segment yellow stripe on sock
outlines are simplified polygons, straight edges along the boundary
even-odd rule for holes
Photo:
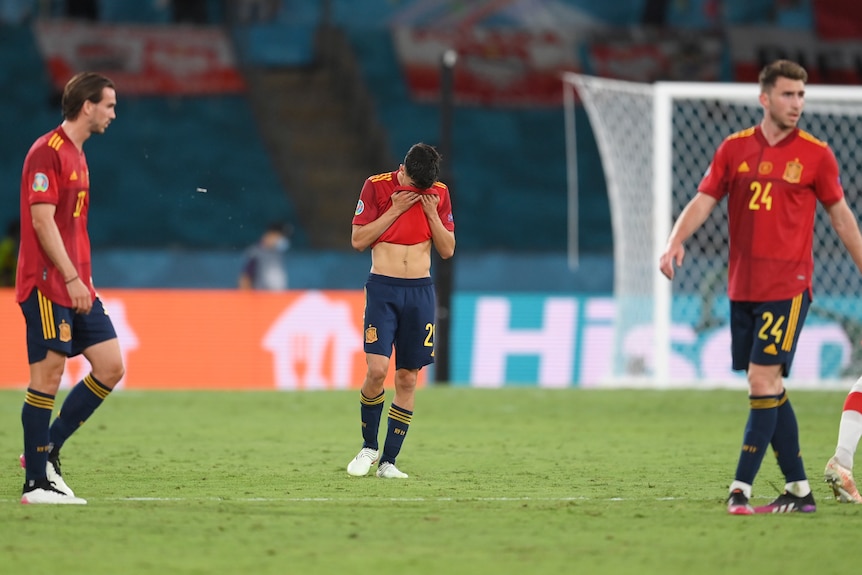
[[[394,409],[390,407],[388,415],[390,418],[408,425],[412,422],[412,415],[406,413],[402,411]]]
[[[111,390],[99,384],[95,379],[91,373],[83,378],[83,383],[92,393],[98,397],[103,400],[107,397]]]
[[[42,396],[28,391],[25,395],[25,403],[37,408],[47,409],[52,411],[54,407],[54,399]]]
[[[386,394],[382,393],[378,396],[374,398],[369,398],[360,392],[360,399],[362,404],[369,406],[378,405],[384,402]]]
[[[750,407],[753,409],[766,409],[775,408],[779,406],[779,400],[775,397],[765,397],[761,398],[750,398]]]

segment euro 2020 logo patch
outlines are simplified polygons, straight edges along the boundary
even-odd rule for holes
[[[32,190],[35,192],[46,192],[49,187],[49,181],[47,175],[38,171],[34,176],[32,184]]]
[[[364,212],[364,202],[360,199],[357,204],[355,212],[354,216],[355,215],[359,215]]]

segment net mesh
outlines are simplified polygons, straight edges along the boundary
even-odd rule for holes
[[[612,215],[615,263],[614,295],[617,308],[612,378],[650,377],[655,368],[653,362],[655,299],[653,280],[659,255],[654,237],[653,142],[653,86],[571,74],[569,79],[586,109],[602,159]],[[726,203],[722,201],[699,230],[686,243],[686,263],[677,270],[672,286],[669,332],[675,354],[688,346],[707,346],[701,335],[725,328],[725,343],[729,350],[728,307],[726,296],[726,264],[727,258]],[[763,112],[755,98],[735,95],[671,98],[671,210],[667,222],[675,221],[694,193],[717,147],[727,135],[759,123]],[[818,206],[813,247],[815,261],[814,300],[806,323],[822,321],[840,325],[849,341],[832,351],[826,346],[815,376],[819,378],[855,378],[862,372],[862,315],[857,297],[862,291],[862,277],[830,224],[824,208]],[[847,200],[854,213],[862,211],[862,147],[860,143],[862,99],[819,101],[809,90],[800,127],[830,144],[838,161]],[[700,362],[690,369],[671,369],[671,378],[682,380],[734,377],[726,364],[710,366],[708,349],[699,349]]]

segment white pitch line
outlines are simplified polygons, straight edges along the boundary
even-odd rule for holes
[[[351,498],[307,497],[272,497],[268,498],[260,497],[235,498],[231,497],[111,497],[99,498],[87,497],[88,501],[164,502],[206,501],[217,502],[263,503],[366,503],[378,501],[385,502],[436,502],[445,503],[449,502],[460,503],[483,502],[559,502],[582,501],[624,502],[641,501],[683,501],[692,499],[681,497],[640,498],[593,498],[581,496],[575,497],[439,497],[435,498],[413,497],[376,498],[372,497]],[[0,498],[0,502],[7,503],[18,503],[19,499]]]
[[[366,502],[377,501],[400,502],[469,502],[473,501],[494,502],[521,501],[569,501],[590,500],[589,498],[579,497],[545,498],[519,497],[496,497],[466,498],[452,497],[428,498],[421,497],[367,498],[328,498],[324,497],[266,498],[225,498],[215,497],[193,498],[169,498],[147,497],[129,497],[127,498],[117,498],[113,500],[130,501],[219,501],[257,502]],[[608,500],[622,500],[617,498]]]

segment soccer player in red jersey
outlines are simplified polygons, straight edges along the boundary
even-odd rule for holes
[[[780,60],[767,65],[760,73],[760,102],[764,113],[760,124],[727,137],[718,148],[696,194],[676,220],[660,260],[660,270],[672,280],[675,266],[684,263],[684,241],[701,226],[718,202],[727,196],[729,237],[728,288],[731,310],[730,322],[733,369],[746,371],[749,387],[750,409],[735,477],[729,488],[728,512],[734,514],[816,511],[815,503],[800,454],[797,422],[782,381],[789,374],[798,339],[812,296],[812,240],[817,202],[824,206],[833,227],[858,267],[862,271],[862,238],[856,218],[845,201],[836,160],[830,146],[797,127],[804,106],[807,72],[795,62]],[[753,508],[750,503],[753,480],[771,443],[786,481],[784,493],[768,505]]]
[[[24,453],[20,459],[27,472],[21,502],[33,504],[85,504],[86,500],[75,496],[62,477],[59,458],[60,448],[74,431],[89,418],[124,375],[124,366],[115,330],[94,288],[91,276],[91,256],[87,225],[90,191],[89,172],[82,145],[92,134],[103,134],[116,115],[116,92],[111,80],[99,74],[84,72],[72,77],[65,86],[62,98],[63,123],[36,140],[25,157],[21,182],[21,234],[16,285],[16,298],[25,317],[30,380],[22,410]],[[83,354],[93,370],[72,388],[52,424],[51,417],[67,357]]]
[[[448,187],[438,181],[441,158],[435,147],[419,143],[412,146],[398,170],[368,177],[362,188],[352,223],[352,246],[360,252],[371,246],[372,266],[365,287],[364,342],[367,370],[360,394],[363,447],[346,469],[351,476],[364,476],[379,458],[376,476],[386,478],[408,478],[395,464],[413,416],[415,390],[419,369],[433,362],[436,298],[430,274],[432,244],[443,259],[453,257],[455,247],[454,223]],[[382,453],[378,449],[378,431],[384,404],[384,381],[394,347],[396,357],[395,394],[388,413],[388,425]]]

